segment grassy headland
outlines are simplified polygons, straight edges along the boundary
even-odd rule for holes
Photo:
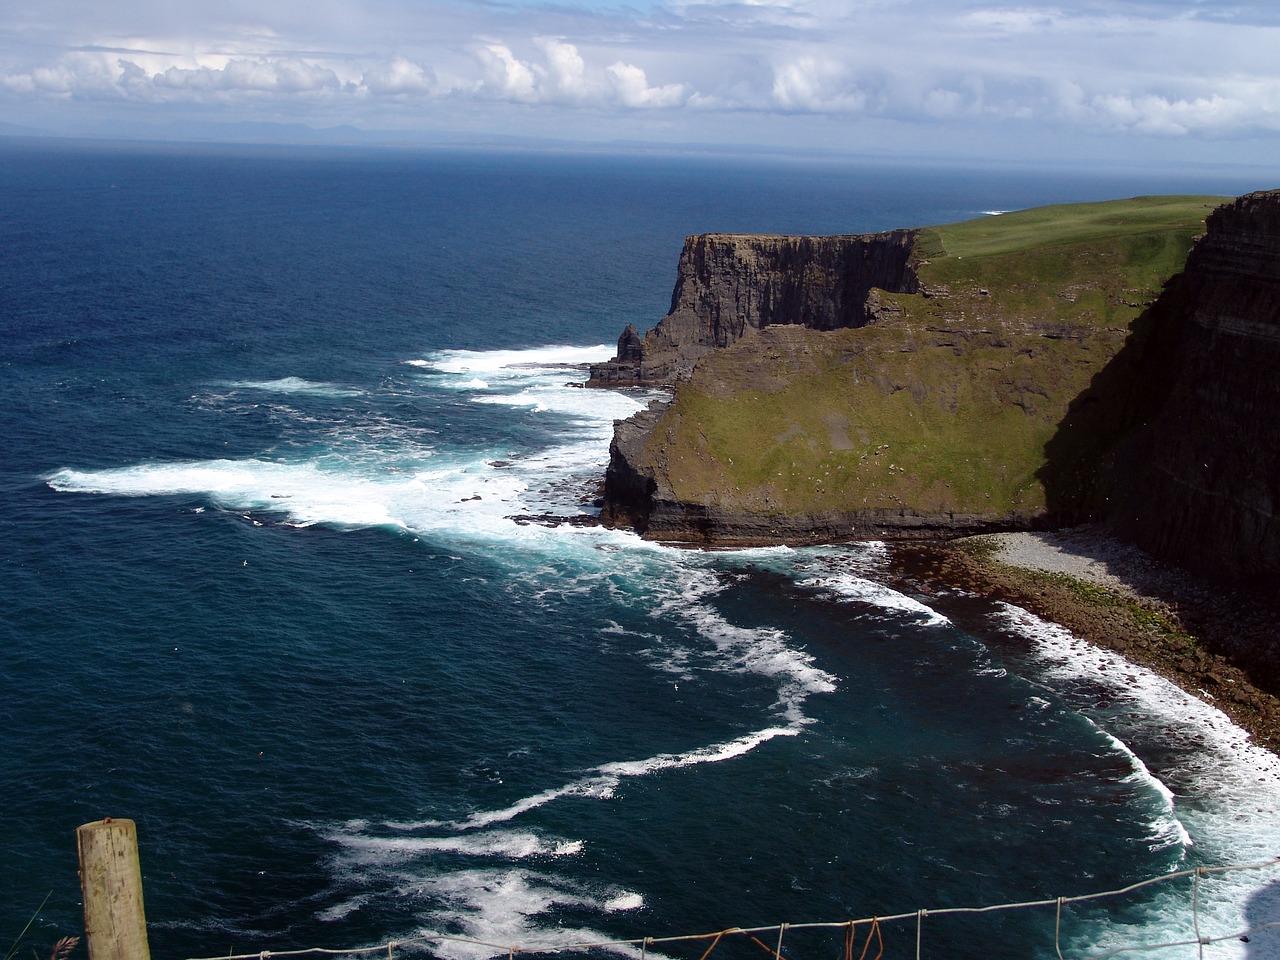
[[[1154,197],[1042,208],[922,230],[916,245],[922,294],[878,293],[878,320],[863,328],[822,332],[776,324],[702,359],[691,381],[682,385],[645,454],[676,499],[752,513],[810,513],[868,510],[1026,518],[1080,508],[1093,494],[1094,467],[1122,425],[1090,416],[1093,408],[1111,407],[1125,378],[1106,375],[1124,348],[1140,349],[1148,327],[1146,308],[1183,263],[1208,214],[1223,197]]]

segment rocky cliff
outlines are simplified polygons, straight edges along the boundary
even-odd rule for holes
[[[688,377],[695,362],[709,351],[732,344],[749,332],[773,325],[792,324],[818,330],[861,327],[875,317],[874,289],[913,294],[919,289],[914,260],[916,231],[902,230],[880,234],[821,237],[790,236],[704,235],[687,238],[680,258],[670,312],[644,338],[630,325],[619,339],[617,357],[606,363],[592,366],[589,386],[615,386],[646,383],[667,383]]]
[[[604,522],[631,525],[653,539],[714,543],[827,541],[860,537],[933,536],[1061,524],[1097,515],[1113,505],[1124,457],[1108,458],[1125,431],[1149,416],[1163,398],[1135,386],[1138,370],[1170,362],[1162,310],[1147,309],[1183,265],[1206,216],[1222,198],[1178,197],[1047,208],[940,228],[867,237],[807,238],[694,237],[685,244],[671,313],[643,340],[632,328],[622,335],[617,360],[593,371],[598,385],[680,378],[672,402],[617,426],[605,487]],[[1115,463],[1115,472],[1101,476],[1101,463]]]
[[[1170,283],[1153,308],[1164,343],[1147,351],[1133,373],[1142,382],[1159,385],[1136,429],[1117,448],[1110,485],[1112,506],[1107,519],[1115,529],[1150,552],[1213,579],[1274,589],[1280,578],[1280,191],[1247,195],[1214,211],[1206,220],[1206,233],[1188,257],[1184,271]]]

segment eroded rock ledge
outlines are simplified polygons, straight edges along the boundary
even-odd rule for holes
[[[681,255],[669,314],[642,338],[634,326],[628,326],[619,339],[617,356],[607,363],[592,365],[589,387],[671,383],[688,377],[697,359],[714,349],[729,346],[750,331],[778,324],[791,324],[819,330],[860,327],[876,318],[875,289],[914,294],[919,288],[915,259],[916,230],[898,230],[879,234],[818,237],[709,234],[687,238]]]

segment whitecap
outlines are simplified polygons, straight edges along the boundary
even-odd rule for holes
[[[838,601],[859,603],[899,618],[909,618],[922,625],[941,626],[951,623],[947,617],[926,604],[873,579],[882,575],[888,556],[888,545],[879,541],[869,541],[860,544],[837,547],[808,548],[787,554],[758,551],[753,556],[766,561],[773,560],[787,561],[785,567],[775,563],[770,566],[795,578],[797,586],[818,592]]]
[[[905,615],[916,619],[921,625],[940,626],[950,624],[949,619],[928,605],[891,588],[860,576],[851,571],[838,571],[834,570],[799,580],[797,585],[825,592],[840,601],[861,603],[900,616]]]
[[[1130,662],[1020,608],[1001,603],[998,617],[1005,626],[1032,642],[1031,655],[1039,679],[1100,729],[1106,742],[1128,759],[1132,771],[1125,779],[1153,794],[1157,811],[1149,825],[1149,840],[1154,848],[1182,845],[1188,852],[1188,865],[1229,866],[1270,861],[1280,853],[1280,829],[1274,814],[1280,807],[1280,757],[1259,747],[1223,713],[1147,669]],[[1276,879],[1244,871],[1221,874],[1202,884],[1197,896],[1200,922],[1207,936],[1242,930],[1251,923],[1246,911],[1251,898],[1266,896],[1259,885]],[[1191,924],[1190,881],[1176,885],[1163,885],[1153,892],[1147,929],[1150,942],[1195,937]],[[1215,957],[1280,957],[1280,938],[1256,938],[1247,949],[1233,939],[1215,945]],[[1091,953],[1133,942],[1134,931],[1100,933]],[[1152,770],[1151,754],[1160,756],[1159,768]]]
[[[608,940],[604,934],[585,928],[538,923],[538,917],[562,908],[578,908],[604,913],[642,908],[644,899],[637,893],[614,888],[597,891],[558,878],[523,870],[470,870],[423,878],[414,884],[412,892],[433,902],[433,930],[423,933],[452,935],[433,944],[431,952],[448,960],[475,960],[507,954],[508,947],[520,946],[532,952],[547,952]],[[638,949],[615,946],[607,948],[627,955],[639,955]]]
[[[385,865],[437,853],[449,853],[476,858],[519,860],[534,858],[558,858],[577,855],[583,851],[583,841],[547,837],[529,831],[494,831],[465,835],[433,836],[386,836],[370,835],[362,831],[333,831],[328,838],[339,844],[355,861]]]
[[[611,435],[614,421],[627,418],[643,409],[643,404],[632,396],[610,391],[586,391],[580,388],[569,388],[562,385],[536,385],[522,389],[515,393],[483,396],[474,399],[478,403],[528,408],[540,412],[551,412],[563,414],[585,421],[595,421],[605,425]]]
[[[411,365],[432,369],[444,373],[470,373],[539,368],[572,368],[609,359],[612,354],[612,348],[604,344],[587,346],[558,345],[521,349],[502,349],[485,351],[465,350],[444,350],[433,352],[424,358],[407,361]]]
[[[356,388],[323,382],[313,381],[293,376],[270,380],[227,381],[217,384],[222,387],[239,390],[251,390],[275,393],[309,395],[340,398],[363,396],[365,391]]]

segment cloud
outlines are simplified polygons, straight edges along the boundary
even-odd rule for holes
[[[589,0],[477,2],[328,0],[317,7],[299,0],[211,5],[189,0],[125,0],[86,7],[77,0],[49,0],[0,11],[0,120],[58,112],[48,105],[74,101],[205,107],[229,120],[270,110],[275,117],[411,128],[439,123],[442,116],[465,117],[467,128],[502,130],[515,114],[551,136],[661,128],[699,138],[712,122],[739,143],[804,127],[840,146],[853,125],[883,122],[915,127],[926,144],[942,130],[1022,130],[1029,139],[1040,134],[1162,137],[1180,141],[1280,134],[1280,7],[1271,0],[836,0],[655,0],[650,4],[602,4]]]
[[[333,70],[296,58],[246,60],[234,58],[220,68],[201,67],[189,68],[173,66],[148,78],[141,68],[129,61],[118,61],[122,72],[120,86],[126,89],[148,90],[154,95],[163,96],[166,91],[186,93],[198,97],[202,94],[276,94],[288,96],[335,92],[341,88],[341,83]]]
[[[802,57],[795,61],[775,68],[772,92],[774,103],[782,109],[816,112],[855,112],[864,108],[867,96],[858,89],[843,66],[835,62],[808,57]]]
[[[536,44],[542,51],[547,61],[550,77],[556,91],[572,99],[580,99],[585,97],[591,92],[585,76],[586,68],[585,62],[575,45],[556,38],[541,37],[536,39]]]
[[[485,70],[484,89],[499,98],[531,103],[538,99],[539,75],[542,71],[516,58],[510,48],[500,42],[492,42],[476,48],[477,58]]]
[[[374,65],[363,72],[360,85],[367,93],[377,96],[393,96],[418,95],[428,93],[436,87],[436,81],[432,72],[420,65],[398,56],[387,62]]]
[[[1280,130],[1280,83],[1276,83],[1269,93],[1247,99],[1217,93],[1192,99],[1174,99],[1152,94],[1133,96],[1114,94],[1096,96],[1089,104],[1099,123],[1120,129],[1160,136],[1185,136],[1194,132],[1210,136],[1251,126],[1274,131]],[[1259,109],[1260,102],[1267,105]]]
[[[671,107],[679,105],[686,97],[684,85],[678,84],[670,84],[658,87],[649,86],[645,71],[637,66],[619,61],[608,67],[606,71],[618,102],[629,108],[640,109]]]

